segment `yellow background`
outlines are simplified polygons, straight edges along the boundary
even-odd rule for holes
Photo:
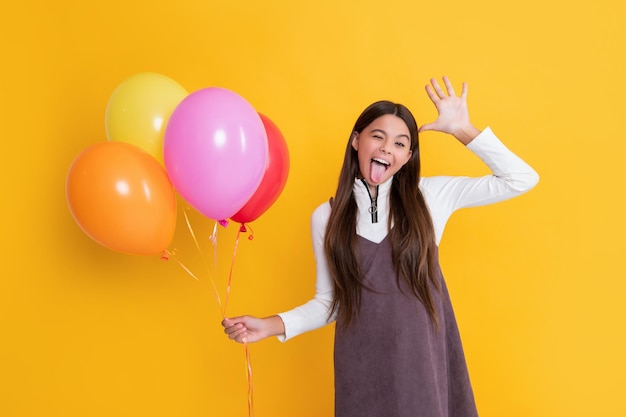
[[[173,261],[113,253],[88,238],[73,221],[65,199],[65,176],[72,161],[83,148],[105,139],[104,112],[109,95],[126,77],[148,70],[169,76],[191,91],[215,85],[236,91],[279,126],[288,141],[292,165],[287,186],[274,206],[253,225],[254,240],[240,239],[227,314],[270,315],[304,302],[314,291],[314,274],[309,232],[309,213],[333,193],[347,136],[357,114],[371,101],[387,98],[407,104],[423,124],[437,115],[422,88],[431,76],[449,75],[456,85],[468,80],[470,114],[479,127],[491,126],[504,142],[537,169],[543,179],[535,190],[516,199],[491,206],[460,211],[451,219],[442,243],[442,263],[455,306],[481,416],[585,417],[626,415],[623,398],[626,370],[624,232],[624,96],[625,6],[617,0],[585,2],[528,0],[519,4],[490,0],[436,2],[396,1],[213,1],[111,0],[106,2],[25,0],[6,4],[0,16],[1,54],[0,130],[2,213],[0,301],[0,416],[248,416],[244,348],[227,340],[219,324],[220,313],[199,254],[191,242],[181,212],[172,248],[201,278],[196,282]],[[273,339],[251,346],[255,416],[331,416],[333,407],[331,326],[282,344]],[[423,134],[423,174],[485,174],[486,168],[451,137],[431,132]],[[218,229],[217,285],[223,294],[236,231],[235,225]],[[211,263],[210,237],[214,223],[191,211],[190,218]]]

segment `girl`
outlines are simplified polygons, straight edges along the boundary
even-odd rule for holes
[[[465,417],[478,416],[457,326],[438,260],[438,245],[448,218],[457,209],[494,203],[522,194],[535,186],[539,178],[534,170],[502,144],[489,128],[481,132],[470,121],[467,109],[467,84],[463,83],[461,96],[457,96],[449,79],[443,76],[445,92],[434,78],[425,90],[439,112],[437,120],[421,127],[418,131],[433,130],[451,134],[485,162],[493,174],[476,178],[439,176],[421,179],[417,124],[410,111],[402,105],[386,101],[374,102],[358,117],[349,139],[335,197],[317,208],[312,215],[312,234],[316,264],[316,294],[312,300],[287,312],[264,318],[242,316],[224,319],[225,334],[237,342],[255,342],[274,335],[283,341],[336,320],[334,356],[335,374],[335,417]]]

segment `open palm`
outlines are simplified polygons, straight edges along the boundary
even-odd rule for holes
[[[445,92],[435,79],[431,79],[431,85],[426,85],[426,92],[436,107],[438,114],[437,119],[433,122],[422,125],[419,130],[419,132],[429,130],[438,131],[455,135],[459,131],[471,126],[467,105],[467,83],[463,82],[461,95],[457,96],[450,80],[444,76],[443,80],[446,90]]]

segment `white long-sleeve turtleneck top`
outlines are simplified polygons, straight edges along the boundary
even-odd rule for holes
[[[491,170],[493,174],[480,177],[446,176],[423,177],[420,182],[420,187],[432,217],[437,244],[440,243],[446,223],[453,212],[461,208],[485,205],[505,200],[519,195],[531,189],[537,184],[539,177],[535,170],[513,153],[487,128],[469,143],[466,147],[480,158]],[[324,251],[324,235],[331,208],[328,201],[316,208],[312,215],[311,222],[312,239],[316,265],[316,290],[314,298],[302,305],[286,312],[279,314],[285,326],[285,334],[278,337],[282,342],[300,334],[323,326],[333,321],[335,317],[329,317],[329,311],[333,298],[333,285]],[[377,206],[378,221],[373,224],[369,208],[371,204],[370,194],[362,181],[357,179],[354,184],[353,193],[358,205],[357,234],[373,242],[380,243],[388,233],[389,195],[392,178],[381,184],[378,189]]]

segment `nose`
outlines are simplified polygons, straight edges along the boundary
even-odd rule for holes
[[[383,141],[381,144],[380,149],[381,153],[386,154],[391,153],[388,150],[388,143],[387,141]]]

